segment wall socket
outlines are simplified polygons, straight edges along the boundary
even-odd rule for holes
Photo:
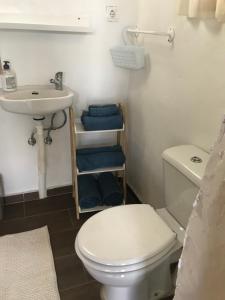
[[[119,20],[119,15],[118,6],[113,6],[113,5],[111,6],[106,6],[106,13],[108,22],[118,22]]]

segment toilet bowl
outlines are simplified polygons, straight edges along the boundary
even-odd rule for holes
[[[191,211],[208,158],[208,154],[192,145],[185,145],[168,149],[163,153],[164,171],[164,187],[166,208],[156,210],[147,204],[140,204],[114,207],[101,212],[90,218],[81,228],[76,238],[75,247],[77,254],[92,277],[102,284],[101,295],[101,300],[158,300],[171,295],[174,291],[174,280],[171,265],[178,262],[181,253],[186,227]],[[197,156],[201,159],[201,163],[196,164],[192,158]]]
[[[75,246],[77,254],[92,277],[103,285],[101,298],[105,300],[114,300],[118,299],[129,300],[152,300],[172,293],[170,272],[171,254],[181,248],[181,245],[177,239],[174,232],[150,205],[141,204],[137,205],[122,206],[109,209],[98,214],[89,219],[82,227],[78,234],[75,242]],[[156,284],[154,279],[154,288],[150,288],[149,281],[157,275],[161,282]]]

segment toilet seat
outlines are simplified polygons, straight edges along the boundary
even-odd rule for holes
[[[175,241],[171,244],[170,248],[166,249],[157,255],[149,259],[148,259],[136,264],[119,266],[115,266],[100,264],[93,261],[84,256],[80,250],[76,239],[75,246],[76,252],[79,257],[84,264],[86,266],[90,268],[101,272],[113,274],[116,273],[125,273],[135,271],[137,271],[146,267],[150,266],[155,267],[153,266],[158,265],[158,262],[163,260],[167,258],[172,251],[172,249],[176,249],[177,245],[177,242]]]
[[[150,205],[140,204],[136,205],[120,206],[106,210],[92,217],[83,225],[78,234],[76,240],[76,249],[85,262],[93,267],[97,270],[101,270],[105,272],[127,272],[140,269],[159,260],[169,252],[176,242],[176,235]]]

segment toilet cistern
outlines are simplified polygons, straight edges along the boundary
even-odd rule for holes
[[[51,83],[55,84],[55,89],[58,90],[63,90],[63,72],[57,72],[55,75],[55,79],[50,79],[50,83]]]

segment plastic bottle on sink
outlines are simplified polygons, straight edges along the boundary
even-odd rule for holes
[[[10,66],[10,62],[8,61],[4,61],[2,77],[2,87],[5,92],[9,92],[16,91],[17,87],[16,75],[14,71],[11,70]]]

